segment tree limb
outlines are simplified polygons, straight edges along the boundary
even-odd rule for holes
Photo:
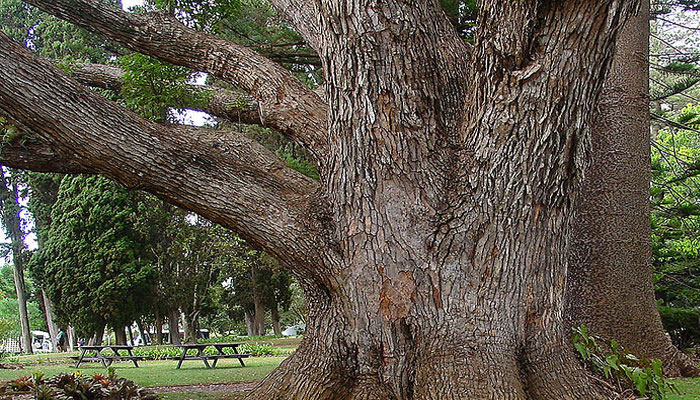
[[[259,125],[264,125],[259,113],[259,106],[255,100],[247,96],[223,88],[206,85],[191,85],[191,91],[203,93],[205,100],[203,104],[199,102],[176,104],[171,104],[172,107],[202,111],[214,116],[226,119],[232,122]],[[87,86],[119,91],[122,87],[122,78],[124,71],[118,67],[108,65],[89,63],[78,63],[70,65],[69,74],[79,82]]]
[[[320,36],[319,22],[317,20],[318,11],[313,1],[309,0],[270,0],[270,4],[283,14],[292,25],[297,32],[304,38],[310,47],[317,51],[321,48],[319,40]]]
[[[31,53],[0,33],[0,112],[40,136],[25,138],[26,150],[16,143],[6,143],[0,156],[0,163],[29,169],[80,172],[90,171],[106,175],[128,186],[146,190],[169,202],[198,213],[238,232],[247,240],[288,264],[309,270],[317,270],[322,258],[319,253],[324,247],[318,233],[320,224],[318,214],[317,183],[288,167],[272,153],[254,141],[243,136],[184,126],[164,126],[147,121],[126,109],[81,86],[47,61]],[[55,160],[64,162],[51,168],[41,154],[55,154]],[[76,171],[69,171],[68,165],[76,165]],[[41,149],[38,155],[29,152]]]
[[[264,122],[305,147],[316,157],[322,153],[327,141],[326,132],[327,106],[321,99],[288,71],[279,65],[247,48],[223,39],[187,28],[170,15],[162,13],[132,14],[108,5],[100,0],[24,0],[29,4],[33,5],[48,13],[106,37],[125,47],[154,57],[164,61],[209,73],[240,88],[258,100]]]

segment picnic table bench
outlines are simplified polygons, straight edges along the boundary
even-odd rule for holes
[[[237,358],[242,366],[245,366],[243,359],[249,357],[249,354],[242,354],[238,353],[237,348],[244,343],[195,343],[191,344],[185,344],[179,345],[183,350],[182,354],[178,359],[178,363],[176,369],[180,368],[184,360],[202,360],[206,367],[209,368],[216,367],[218,360],[225,358]],[[212,355],[203,354],[206,347],[213,347],[217,350],[218,354]],[[198,353],[194,356],[190,356],[187,354],[190,349],[196,349]],[[232,347],[234,354],[225,354],[223,349]],[[210,366],[209,360],[214,361]]]
[[[84,346],[80,346],[81,353],[80,356],[74,357],[70,357],[76,360],[75,368],[78,368],[83,361],[100,361],[105,368],[110,366],[115,361],[132,361],[135,367],[139,368],[138,361],[143,359],[143,357],[133,355],[133,346],[121,345],[88,345]],[[113,354],[102,354],[103,349],[110,349]],[[129,355],[123,355],[119,353],[120,350],[127,351]],[[86,352],[91,352],[94,354],[86,356]]]

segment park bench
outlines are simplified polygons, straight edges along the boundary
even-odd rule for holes
[[[238,353],[237,348],[244,343],[195,343],[191,344],[183,344],[178,346],[184,350],[178,359],[177,370],[181,367],[183,361],[188,360],[201,360],[205,365],[208,368],[216,367],[218,360],[228,358],[232,359],[234,358],[239,360],[241,366],[245,366],[243,359],[249,357],[249,354],[242,354]],[[214,347],[217,351],[218,354],[210,355],[205,354],[204,351],[208,347]],[[186,355],[190,349],[197,349],[197,354],[193,356]],[[223,349],[228,348],[233,349],[234,354],[225,354]],[[214,362],[210,366],[209,362],[210,360]]]
[[[115,361],[132,361],[135,367],[139,367],[138,362],[145,358],[141,356],[134,356],[132,352],[134,346],[116,345],[92,345],[90,346],[80,346],[81,353],[80,356],[70,358],[76,360],[75,368],[79,368],[80,364],[86,361],[97,361],[102,363],[104,367],[108,367]],[[102,354],[103,349],[110,349],[113,354]],[[128,355],[123,355],[119,353],[120,350],[128,352]],[[92,351],[93,355],[87,355],[85,354]]]

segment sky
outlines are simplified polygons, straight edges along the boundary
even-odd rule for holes
[[[127,9],[135,5],[139,5],[143,4],[143,0],[122,0],[122,5],[124,9]]]

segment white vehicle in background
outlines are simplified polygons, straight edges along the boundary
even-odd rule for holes
[[[306,324],[299,324],[297,325],[291,326],[281,332],[282,336],[295,336],[299,335],[304,334],[306,326]]]
[[[40,331],[31,331],[32,341],[32,347],[34,352],[50,352],[54,351],[53,345],[51,341],[50,335],[48,332]]]

